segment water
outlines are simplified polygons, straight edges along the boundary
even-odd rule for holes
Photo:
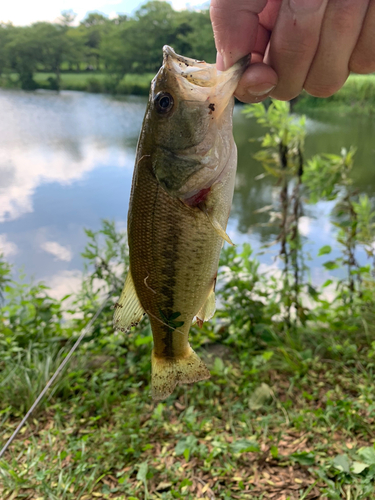
[[[135,149],[145,107],[145,99],[133,97],[119,99],[108,96],[75,92],[36,92],[30,93],[0,90],[0,248],[16,268],[23,267],[27,277],[44,281],[53,288],[53,293],[57,298],[79,287],[82,264],[80,254],[86,241],[83,228],[98,229],[102,218],[115,219],[119,227],[125,228]],[[237,184],[228,231],[235,243],[250,242],[257,253],[263,245],[275,239],[278,229],[258,224],[267,221],[267,216],[254,214],[255,210],[270,204],[275,192],[272,178],[253,181],[263,170],[252,157],[258,145],[248,139],[259,137],[261,130],[253,120],[245,119],[239,106],[235,108],[234,131],[239,153]],[[353,178],[359,190],[373,196],[375,185],[375,149],[373,142],[375,124],[369,117],[349,117],[317,115],[307,123],[309,134],[306,147],[306,156],[321,152],[338,153],[342,147],[356,146],[358,150]],[[328,243],[335,247],[334,256],[338,253],[329,216],[332,205],[323,202],[314,207],[308,207],[301,223],[301,232],[310,239],[306,249],[311,256],[310,264],[312,281],[319,284],[328,277],[320,270],[323,257],[317,258],[318,248]],[[259,256],[264,270],[273,270],[277,264],[274,260],[276,249]]]

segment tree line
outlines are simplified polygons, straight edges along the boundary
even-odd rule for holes
[[[162,59],[162,45],[168,44],[181,54],[213,62],[215,58],[215,50],[208,10],[195,11],[189,10],[175,11],[168,2],[160,1],[150,1],[139,8],[133,16],[118,14],[113,20],[98,12],[90,12],[77,26],[73,25],[76,15],[71,11],[63,11],[57,23],[37,22],[29,26],[14,26],[10,24],[0,24],[0,77],[7,78],[16,73],[22,89],[33,89],[37,87],[34,76],[37,71],[51,72],[56,75],[50,82],[58,89],[60,85],[60,75],[62,71],[101,71],[111,75],[120,81],[125,74],[156,72],[160,66]]]

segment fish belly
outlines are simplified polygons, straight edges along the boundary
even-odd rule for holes
[[[155,399],[162,399],[171,393],[177,383],[197,381],[209,377],[208,370],[190,347],[188,341],[188,333],[193,319],[207,298],[215,283],[220,253],[223,241],[213,228],[205,214],[199,209],[186,206],[181,200],[172,197],[162,188],[153,175],[151,169],[144,165],[142,169],[138,169],[135,173],[129,211],[128,226],[130,261],[130,269],[139,300],[150,320],[154,339],[153,362],[153,394]],[[222,215],[219,214],[225,227],[230,207],[231,196],[223,195],[221,202],[230,199],[227,209],[220,202],[220,188],[216,193]]]

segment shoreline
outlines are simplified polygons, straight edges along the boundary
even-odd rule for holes
[[[367,114],[375,113],[375,74],[365,75],[356,75],[352,74],[348,79],[344,86],[333,96],[326,98],[320,98],[314,97],[304,92],[293,102],[293,110],[298,113],[319,111],[320,112],[334,112],[340,114],[352,113]],[[61,83],[60,90],[67,90],[125,96],[129,95],[148,96],[150,85],[153,75],[149,74],[128,74],[119,81],[112,76],[104,73],[73,73],[63,72],[61,76]],[[56,90],[56,79],[54,73],[36,73],[34,78],[36,85],[35,90]],[[15,74],[0,78],[0,88],[15,90],[20,89],[19,83],[15,79]]]

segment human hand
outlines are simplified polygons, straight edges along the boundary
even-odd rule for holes
[[[351,71],[363,74],[375,72],[375,0],[211,0],[210,13],[218,52],[217,59],[217,67],[222,70],[229,67],[246,54],[252,53],[252,63],[241,79],[235,94],[243,102],[259,102],[269,96],[282,100],[289,100],[299,95],[302,89],[317,97],[329,97],[342,87]]]

